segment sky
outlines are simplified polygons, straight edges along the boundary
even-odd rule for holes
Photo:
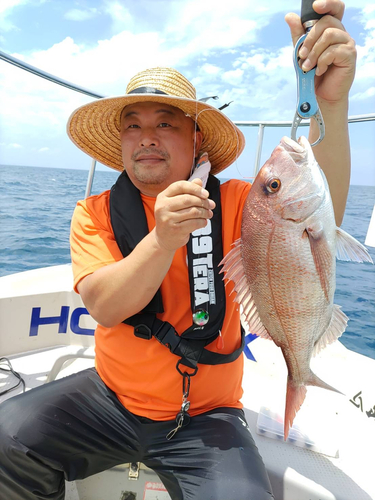
[[[220,98],[208,102],[218,107],[228,102],[233,101],[224,111],[233,121],[281,120],[291,121],[294,117],[297,96],[295,72],[293,66],[293,48],[288,27],[284,20],[285,13],[300,11],[300,1],[291,0],[287,3],[279,0],[235,0],[219,2],[215,0],[0,0],[0,50],[54,75],[106,96],[123,95],[130,78],[139,71],[158,66],[174,67],[186,76],[197,89],[198,98],[215,95]],[[66,123],[71,113],[78,107],[94,99],[42,80],[0,59],[0,164],[83,169],[90,169],[91,159],[74,146],[66,135]],[[349,116],[375,113],[375,3],[363,0],[347,0],[343,24],[356,42],[358,55],[356,76],[350,94]],[[375,185],[375,121],[350,125],[352,160],[352,184]],[[240,158],[219,176],[227,178],[247,178],[253,176],[258,129],[254,128],[243,129],[246,137],[246,148]],[[265,162],[283,135],[290,135],[289,128],[272,128],[265,131],[261,163]],[[298,133],[308,133],[306,127]],[[109,169],[99,165],[100,170]]]

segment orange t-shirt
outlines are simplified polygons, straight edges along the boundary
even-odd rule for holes
[[[176,369],[177,357],[155,339],[146,340],[135,337],[131,326],[122,323],[109,329],[98,324],[95,334],[96,348],[96,367],[100,376],[109,388],[113,390],[126,408],[134,414],[157,420],[174,419],[182,405],[182,378]],[[73,216],[71,232],[71,252],[75,291],[79,281],[99,268],[122,259],[122,255],[116,243],[110,221],[109,206],[109,190],[99,195],[92,196],[78,203]],[[243,360],[241,355],[235,362],[219,365],[200,365],[196,375],[192,377],[189,398],[191,405],[188,413],[192,416],[222,406],[241,408]],[[158,314],[159,318],[172,324],[178,333],[183,333],[192,323],[186,246],[176,251],[172,264],[161,285],[164,313]],[[242,181],[232,180],[221,185],[223,249],[224,256],[228,253],[232,244],[241,234],[242,211],[251,184]],[[206,348],[220,353],[232,353],[240,344],[240,326],[239,307],[229,295],[233,288],[231,282],[226,288],[226,313],[222,330],[223,348],[218,351],[216,340]],[[155,198],[142,195],[148,226],[151,231],[155,225],[154,214]]]

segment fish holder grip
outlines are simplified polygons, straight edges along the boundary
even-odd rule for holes
[[[302,25],[304,25],[310,21],[315,21],[319,20],[322,16],[322,14],[318,14],[313,8],[312,5],[314,1],[315,0],[302,0],[301,5],[301,21]]]
[[[294,65],[297,77],[297,111],[302,119],[308,119],[312,117],[317,113],[319,109],[315,94],[315,68],[305,73],[299,65],[299,61],[298,52],[307,35],[305,34],[298,40],[294,50]]]
[[[299,64],[299,58],[298,54],[301,46],[304,43],[307,33],[300,37],[295,46],[293,59],[297,80],[297,103],[296,110],[292,125],[291,134],[291,138],[296,141],[297,130],[299,125],[303,119],[308,119],[313,118],[317,122],[320,134],[318,139],[311,145],[314,146],[323,140],[325,133],[325,126],[316,97],[315,90],[315,76],[316,68],[313,68],[307,72],[303,71]]]

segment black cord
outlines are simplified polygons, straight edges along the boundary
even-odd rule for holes
[[[11,373],[19,380],[17,384],[1,392],[0,391],[0,396],[1,396],[17,388],[22,384],[23,388],[23,392],[25,392],[25,382],[24,380],[18,372],[14,371],[10,361],[6,358],[1,356],[0,361],[0,365],[1,363],[5,363],[9,366],[7,368],[0,366],[0,371],[3,372]]]

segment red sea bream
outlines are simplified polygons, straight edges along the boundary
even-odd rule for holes
[[[288,370],[284,426],[284,438],[286,439],[295,416],[305,398],[307,384],[329,389],[336,390],[314,375],[310,368],[311,357],[339,337],[345,330],[348,318],[333,301],[335,287],[336,259],[373,262],[366,248],[348,234],[336,226],[332,203],[326,179],[314,157],[311,147],[306,138],[301,137],[298,143],[285,136],[259,172],[248,195],[243,212],[241,237],[222,261],[225,278],[234,282],[237,302],[241,304],[249,331],[261,337],[272,339],[282,350]]]

